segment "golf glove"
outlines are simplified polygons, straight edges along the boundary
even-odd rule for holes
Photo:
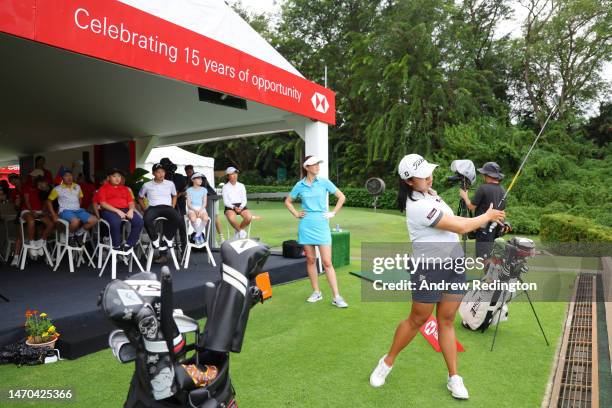
[[[335,212],[331,211],[333,212],[328,212],[324,213],[324,217],[327,219],[331,219],[332,218],[336,215]]]

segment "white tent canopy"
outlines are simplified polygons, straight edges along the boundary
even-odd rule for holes
[[[297,70],[228,5],[222,0],[182,0],[180,7],[176,7],[176,0],[118,0],[124,3],[218,41],[265,61],[298,76],[303,77]]]
[[[153,165],[160,162],[162,158],[169,158],[173,163],[177,165],[177,172],[184,174],[184,167],[189,164],[193,165],[195,172],[199,172],[205,175],[210,184],[214,186],[214,158],[202,156],[195,154],[176,146],[170,146],[152,149],[144,163],[144,168],[150,171]]]
[[[121,0],[113,2],[75,2],[71,0],[28,0],[2,0],[6,5],[0,9],[0,59],[3,69],[0,84],[4,97],[0,102],[0,162],[20,162],[25,168],[35,154],[133,140],[135,163],[145,163],[152,149],[167,146],[175,146],[294,131],[305,141],[305,155],[315,155],[323,159],[320,176],[328,176],[328,124],[335,124],[335,93],[306,79],[223,0]],[[226,101],[227,96],[242,99],[246,105],[237,107]],[[34,69],[41,60],[45,64]]]

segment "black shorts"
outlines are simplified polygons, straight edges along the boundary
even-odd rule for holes
[[[442,268],[438,265],[428,265],[428,267],[420,267],[412,274],[410,279],[414,286],[412,290],[412,300],[421,303],[437,303],[441,301],[444,295],[445,300],[454,301],[460,301],[467,290],[460,288],[454,289],[450,287],[444,290],[433,290],[426,288],[419,288],[424,280],[429,284],[432,283],[465,284],[466,280],[466,275],[465,271],[461,274],[455,272],[454,268]]]
[[[234,207],[230,208],[230,207],[225,206],[224,213],[228,211],[229,210],[234,211],[235,206],[236,207],[240,207],[241,203],[233,203]],[[248,206],[246,206],[242,209],[243,211],[248,209]]]

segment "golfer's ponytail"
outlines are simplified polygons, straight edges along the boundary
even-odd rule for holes
[[[412,196],[414,189],[403,180],[399,177],[399,182],[397,200],[397,206],[400,212],[404,212],[406,208],[406,203],[407,199],[415,201]]]

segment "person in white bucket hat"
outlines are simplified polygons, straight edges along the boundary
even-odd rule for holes
[[[324,299],[318,284],[318,276],[316,266],[316,251],[314,247],[318,246],[322,262],[328,281],[333,293],[332,305],[345,309],[348,305],[339,292],[335,271],[331,261],[331,234],[329,224],[329,219],[335,216],[342,207],[345,200],[344,194],[329,180],[318,176],[321,160],[315,156],[307,156],[304,161],[303,166],[307,173],[306,177],[297,182],[286,199],[285,204],[288,209],[295,217],[300,219],[298,230],[298,243],[304,245],[304,249],[307,259],[307,270],[313,290],[312,294],[307,298],[307,302],[314,303]],[[338,199],[333,211],[327,212],[327,193],[335,195]],[[301,198],[302,211],[296,210],[292,202],[298,198]]]
[[[382,387],[398,355],[413,339],[421,327],[429,318],[436,306],[438,332],[438,339],[448,371],[447,388],[453,397],[460,399],[468,399],[469,395],[462,378],[457,373],[457,352],[454,326],[455,316],[463,294],[463,290],[433,290],[421,289],[422,281],[438,284],[464,283],[466,280],[464,270],[460,270],[459,265],[463,265],[463,254],[458,235],[478,229],[483,224],[502,221],[505,217],[505,212],[489,208],[483,215],[473,218],[455,217],[451,208],[432,190],[433,172],[438,165],[430,163],[419,154],[411,154],[403,157],[398,166],[398,172],[400,177],[397,203],[400,211],[405,211],[407,226],[412,246],[413,257],[421,257],[424,262],[413,266],[410,271],[412,287],[412,304],[409,316],[398,325],[389,351],[379,361],[370,377],[370,384],[374,387]],[[449,257],[454,261],[450,267],[444,267],[440,264],[427,263],[439,258],[445,259]]]

